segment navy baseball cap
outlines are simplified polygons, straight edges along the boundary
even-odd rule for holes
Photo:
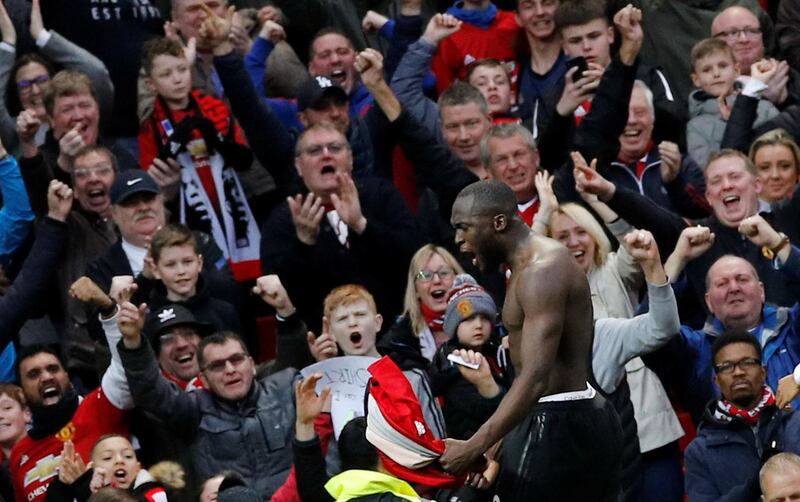
[[[323,99],[330,98],[334,98],[341,102],[347,102],[349,98],[346,91],[329,78],[324,76],[317,76],[309,79],[302,84],[297,94],[298,110],[303,111],[308,108],[315,109],[324,103]]]
[[[110,189],[110,198],[112,204],[120,204],[133,195],[140,193],[149,193],[156,194],[160,193],[160,189],[153,179],[144,171],[140,169],[132,169],[121,171],[117,173]]]

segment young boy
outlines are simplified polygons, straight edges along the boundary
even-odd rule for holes
[[[230,263],[234,277],[241,282],[260,276],[259,248],[260,232],[235,170],[249,168],[253,157],[246,144],[243,134],[223,101],[192,90],[191,67],[179,42],[166,38],[158,38],[145,43],[143,65],[146,76],[145,83],[157,95],[152,113],[143,120],[139,133],[140,162],[145,170],[155,166],[160,170],[169,169],[168,159],[172,159],[180,165],[180,221],[194,230],[201,230],[211,235]]]
[[[230,303],[210,296],[201,274],[203,259],[198,250],[197,242],[192,231],[183,225],[171,224],[163,227],[153,236],[150,246],[150,257],[152,261],[152,274],[159,282],[152,287],[151,291],[142,293],[149,297],[148,305],[152,310],[156,310],[170,303],[176,303],[184,306],[191,311],[197,321],[210,324],[218,331],[226,330],[241,333],[241,324],[235,309]]]
[[[349,284],[335,288],[330,292],[324,301],[323,332],[328,333],[335,341],[344,355],[379,357],[375,344],[377,335],[381,328],[383,320],[382,316],[378,313],[374,298],[363,286]]]
[[[458,439],[468,439],[491,416],[507,391],[510,381],[506,370],[500,362],[508,359],[499,354],[503,350],[495,333],[495,326],[498,310],[491,296],[468,274],[460,274],[455,279],[448,296],[448,304],[444,321],[444,329],[451,339],[439,349],[433,361],[432,387],[435,396],[444,396],[444,415],[448,436]],[[447,360],[450,353],[459,356],[468,363],[480,364],[476,370]]]
[[[689,110],[691,118],[687,125],[686,136],[688,152],[697,163],[705,169],[710,154],[720,148],[729,115],[736,98],[734,91],[740,72],[732,51],[725,41],[718,38],[708,38],[697,43],[691,51],[692,71],[691,77],[694,85],[699,88],[689,95]],[[757,117],[753,125],[754,129],[780,112],[767,100],[762,100],[758,103]],[[750,95],[750,89],[757,90],[759,81],[754,78],[749,80],[743,92]]]
[[[486,100],[494,123],[511,121],[519,123],[520,119],[511,113],[516,101],[508,71],[503,63],[493,58],[484,58],[473,63],[469,66],[466,75],[466,81],[478,89]]]
[[[8,461],[11,450],[15,444],[27,434],[27,428],[31,421],[31,415],[21,388],[12,384],[1,383],[0,388],[0,421],[3,425],[0,429],[0,478],[10,479]],[[13,491],[7,483],[0,482],[0,495],[7,500],[13,500]]]

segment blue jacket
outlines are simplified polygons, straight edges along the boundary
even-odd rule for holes
[[[302,129],[302,125],[299,121],[297,116],[298,110],[296,101],[278,98],[267,98],[264,89],[263,83],[266,70],[266,61],[275,46],[272,42],[260,36],[256,36],[250,51],[244,58],[245,67],[252,83],[262,96],[273,109],[276,114],[287,127]],[[373,102],[373,98],[362,82],[357,81],[349,97],[350,101],[349,111],[351,117],[362,116],[366,113]]]
[[[686,479],[686,491],[691,502],[754,502],[759,500],[760,491],[758,481],[758,473],[767,452],[782,451],[800,453],[800,415],[792,412],[779,411],[775,406],[764,409],[756,429],[738,420],[726,423],[714,419],[711,407],[717,404],[713,401],[707,410],[699,427],[697,436],[689,445],[685,453]]]
[[[0,191],[2,195],[3,206],[0,212],[0,262],[7,265],[11,256],[26,239],[31,229],[31,225],[35,217],[33,213],[23,179],[16,159],[9,155],[0,161]]]
[[[767,369],[766,384],[776,390],[779,379],[793,372],[795,367],[800,361],[800,338],[798,334],[798,317],[800,313],[800,303],[790,308],[766,304],[762,310],[762,322],[751,332],[760,342],[763,353],[763,363]],[[717,318],[710,318],[701,330],[694,330],[685,325],[681,327],[681,337],[684,343],[693,353],[691,382],[688,387],[694,395],[691,402],[706,402],[718,393],[713,381],[711,346],[715,338],[721,335],[725,328]],[[796,399],[792,404],[796,409],[800,404],[800,399]]]

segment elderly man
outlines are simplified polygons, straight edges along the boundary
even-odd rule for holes
[[[508,123],[494,126],[486,133],[481,142],[481,156],[490,173],[492,178],[503,182],[511,188],[517,201],[517,209],[524,222],[531,226],[540,204],[534,181],[539,167],[539,156],[534,138],[527,129],[519,124]]]
[[[587,126],[578,128],[576,142],[583,151],[598,152],[601,161],[598,168],[601,174],[616,185],[638,192],[665,209],[689,218],[701,218],[708,215],[707,205],[703,199],[705,188],[702,170],[690,156],[681,154],[677,144],[670,141],[655,142],[653,134],[656,127],[656,110],[653,103],[653,93],[642,80],[633,80],[633,75],[627,74],[622,80],[614,81],[610,92],[596,99],[584,122]],[[610,113],[619,113],[624,109],[617,96],[625,95],[630,88],[630,98],[627,104],[627,119],[624,123],[602,120]],[[610,99],[616,103],[613,110],[606,106]]]
[[[307,324],[316,328],[321,318],[322,301],[327,293],[336,286],[349,283],[361,283],[375,295],[379,312],[389,319],[400,312],[407,265],[418,243],[416,226],[408,209],[396,189],[388,183],[371,178],[363,178],[357,185],[352,178],[352,153],[344,135],[333,125],[323,123],[307,128],[297,141],[295,166],[308,193],[291,197],[271,214],[262,230],[261,257],[265,272],[279,275],[291,298],[296,298],[298,310]]]
[[[776,502],[796,500],[800,500],[800,457],[796,454],[783,452],[771,457],[762,467],[759,474],[759,478],[762,494],[761,502]]]
[[[713,363],[714,380],[718,387],[720,396],[709,404],[699,426],[697,436],[688,446],[685,453],[686,477],[686,489],[689,500],[701,502],[722,500],[748,502],[757,500],[759,495],[759,467],[769,457],[779,451],[800,452],[800,416],[790,411],[780,411],[775,404],[775,398],[768,383],[765,355],[769,348],[763,348],[752,335],[742,330],[732,330],[718,337],[711,347],[709,364]]]
[[[726,254],[734,254],[746,260],[754,267],[764,284],[766,301],[784,306],[791,306],[797,301],[800,283],[784,259],[778,256],[778,251],[788,251],[789,239],[782,235],[762,218],[754,216],[761,212],[770,223],[781,220],[782,207],[774,206],[771,212],[763,212],[770,207],[760,207],[758,195],[762,187],[755,175],[755,168],[746,156],[734,150],[723,150],[712,156],[705,173],[706,189],[705,197],[712,211],[712,216],[697,222],[709,227],[715,238],[708,252],[686,264],[687,294],[694,298],[694,305],[704,305],[705,281],[706,272],[717,259]],[[652,230],[660,248],[674,249],[686,224],[684,219],[656,205],[650,200],[631,190],[616,186],[591,169],[580,167],[582,173],[577,180],[578,188],[596,194],[624,219],[635,226]],[[682,320],[693,325],[701,325],[705,316],[705,312],[683,312]],[[675,273],[668,273],[673,280],[679,279]]]
[[[731,48],[742,75],[750,75],[752,65],[765,58],[765,50],[761,26],[758,17],[748,8],[740,6],[731,6],[720,12],[713,20],[711,26],[711,36],[724,40]],[[785,61],[774,61],[778,66],[777,70],[766,83],[767,87],[762,95],[781,108],[798,100],[800,89],[800,74],[789,66]]]
[[[128,302],[122,304],[119,316],[119,326],[124,338],[120,343],[120,353],[135,404],[164,420],[172,431],[191,437],[191,452],[194,466],[201,478],[206,478],[225,469],[233,469],[242,475],[249,486],[257,491],[262,498],[268,499],[286,479],[292,464],[291,441],[295,413],[292,381],[297,371],[290,369],[283,370],[260,380],[255,378],[255,364],[238,334],[224,332],[204,337],[198,345],[196,354],[204,389],[193,392],[177,391],[160,372],[153,349],[140,332],[144,322],[142,309]]]
[[[103,255],[89,264],[86,274],[104,291],[109,291],[114,276],[129,276],[138,277],[144,269],[148,246],[152,237],[166,222],[165,216],[164,197],[154,180],[143,170],[135,169],[119,173],[110,187],[110,215],[118,230],[121,238]],[[210,236],[201,232],[195,232],[201,254],[204,256],[204,273],[223,271],[221,279],[227,278],[225,285],[230,288],[234,283],[230,277],[224,257]]]

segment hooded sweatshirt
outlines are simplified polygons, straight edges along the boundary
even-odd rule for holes
[[[727,122],[720,113],[718,98],[712,96],[701,90],[695,90],[689,96],[689,109],[690,119],[687,125],[686,132],[687,149],[690,156],[704,169],[711,153],[720,149]],[[756,120],[753,125],[754,129],[766,121],[776,116],[779,112],[771,102],[761,99],[758,104]],[[737,96],[727,96],[726,103],[732,108]]]

